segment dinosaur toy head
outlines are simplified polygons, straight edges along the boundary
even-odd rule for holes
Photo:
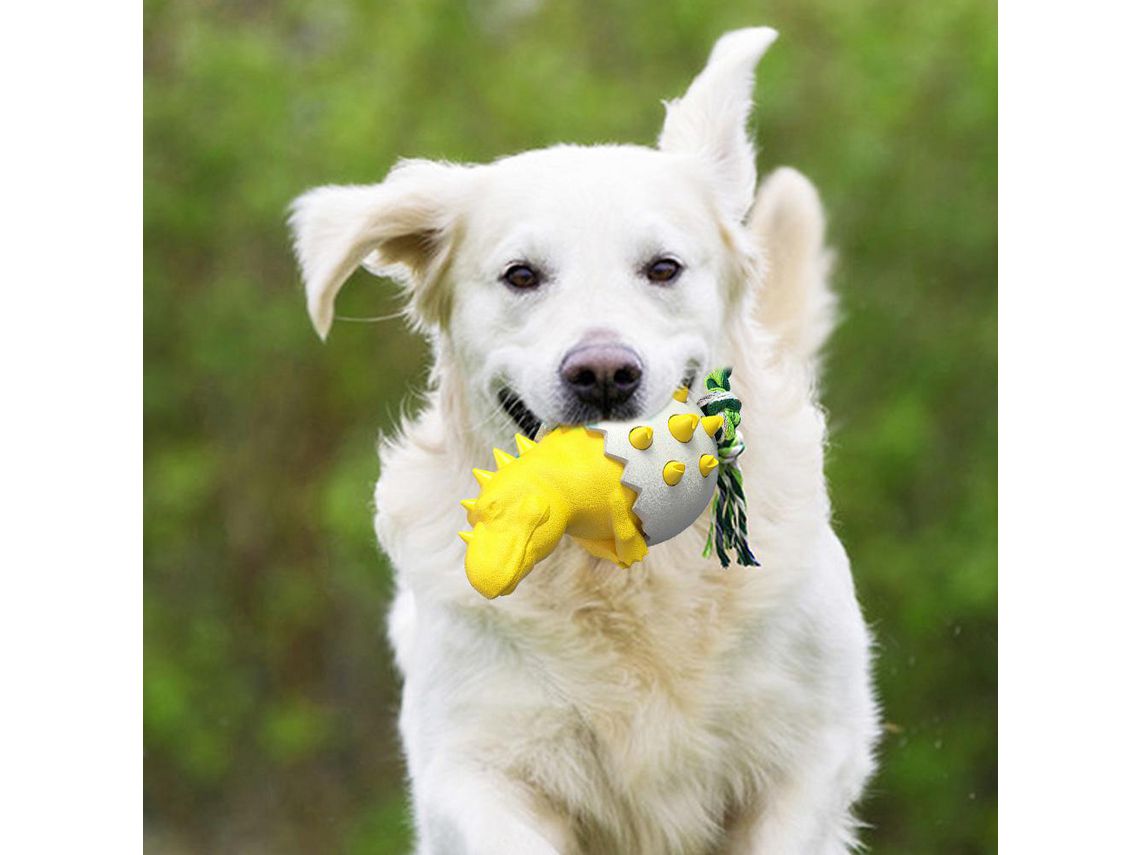
[[[510,594],[535,564],[552,552],[566,530],[569,514],[560,498],[542,484],[526,477],[525,467],[511,468],[518,460],[505,452],[495,449],[497,472],[476,469],[474,474],[481,487],[480,497],[462,502],[473,530],[459,535],[467,544],[465,567],[470,582],[480,593],[489,598]],[[536,443],[520,435],[515,438],[521,454],[535,447]]]

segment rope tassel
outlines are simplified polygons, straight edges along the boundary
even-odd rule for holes
[[[706,394],[696,402],[706,415],[721,415],[725,420],[717,443],[720,462],[718,469],[717,490],[713,498],[710,526],[703,555],[709,558],[714,548],[723,568],[731,563],[729,550],[735,551],[737,563],[743,566],[761,566],[749,546],[743,478],[737,460],[746,448],[740,427],[741,400],[730,391],[731,367],[711,371],[705,380]]]

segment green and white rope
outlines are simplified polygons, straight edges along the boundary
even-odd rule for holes
[[[741,417],[741,400],[730,390],[731,367],[726,367],[712,371],[705,379],[706,393],[696,403],[706,415],[723,415],[724,423],[717,441],[720,465],[718,469],[717,491],[712,500],[712,517],[703,556],[709,558],[714,547],[723,568],[732,562],[727,550],[736,551],[737,563],[744,566],[759,566],[759,562],[749,547],[743,477],[737,461],[746,448],[740,425]]]

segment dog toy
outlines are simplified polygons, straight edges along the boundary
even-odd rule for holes
[[[516,433],[518,457],[494,448],[497,471],[473,470],[480,489],[479,498],[462,501],[472,531],[459,532],[466,545],[465,569],[472,587],[488,598],[510,594],[537,563],[550,554],[566,533],[590,553],[626,568],[645,557],[650,546],[669,540],[691,526],[712,502],[713,513],[703,555],[709,556],[714,548],[723,567],[730,563],[727,548],[734,548],[740,565],[759,565],[748,546],[742,475],[735,462],[745,447],[739,430],[740,400],[729,391],[730,368],[712,372],[705,381],[706,393],[693,405],[687,387],[679,387],[666,407],[652,419],[555,427],[536,441]]]

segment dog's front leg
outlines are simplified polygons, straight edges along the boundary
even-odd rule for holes
[[[814,758],[805,757],[796,769],[774,780],[769,789],[748,810],[742,811],[729,831],[729,842],[726,850],[729,855],[845,855],[858,849],[854,832],[858,824],[851,812],[852,805],[872,769],[871,740],[861,740],[851,732],[820,733],[818,741],[831,747]]]
[[[417,855],[557,855],[568,852],[568,835],[563,823],[551,812],[543,810],[519,785],[495,773],[447,761],[414,781],[413,793],[418,838]]]
[[[796,797],[785,793],[762,808],[756,806],[753,811],[739,818],[737,825],[729,830],[728,844],[725,851],[730,855],[847,855],[856,849],[850,830],[851,823],[846,817],[838,816],[827,817],[805,799],[796,804]]]

